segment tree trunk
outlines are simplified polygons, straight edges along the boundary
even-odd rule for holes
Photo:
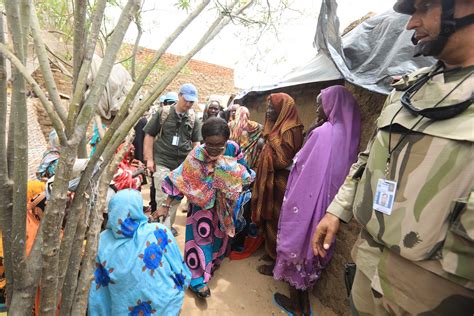
[[[72,168],[76,157],[77,145],[73,146],[69,145],[62,148],[60,154],[61,156],[57,165],[53,191],[45,212],[42,222],[43,243],[42,250],[43,264],[41,282],[41,296],[40,311],[41,315],[55,315],[57,306],[57,302],[58,262],[60,230],[61,223],[64,213],[66,207],[68,183],[71,176]]]
[[[7,96],[7,82],[6,61],[4,55],[0,53],[0,126],[3,126],[0,129],[0,229],[2,233],[3,253],[3,261],[5,269],[5,275],[7,280],[12,280],[11,247],[11,242],[12,204],[12,183],[9,179],[8,173],[7,152],[7,131],[5,127],[7,126],[7,109],[8,105]],[[4,27],[3,14],[0,14],[0,43],[5,44]],[[11,298],[12,293],[10,281],[6,286],[7,299]]]
[[[26,223],[26,194],[27,172],[27,127],[25,87],[24,79],[18,71],[12,71],[13,76],[11,106],[10,123],[13,121],[15,125],[13,131],[9,136],[14,138],[12,175],[13,185],[12,233],[11,237],[12,245],[11,244],[12,260],[13,284],[15,290],[22,269],[25,257]],[[9,1],[5,1],[5,7],[7,15],[7,20],[12,37],[14,50],[16,55],[21,62],[25,64],[24,44],[25,36],[22,35],[22,30],[21,19],[19,13],[19,4]]]

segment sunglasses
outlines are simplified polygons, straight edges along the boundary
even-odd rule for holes
[[[414,116],[421,116],[433,120],[445,120],[456,116],[465,111],[474,101],[474,93],[466,100],[458,103],[440,107],[436,107],[446,98],[463,82],[472,74],[472,72],[467,76],[452,90],[431,108],[420,109],[415,107],[412,103],[411,99],[430,79],[439,74],[443,73],[443,71],[436,71],[431,74],[427,74],[419,79],[405,91],[400,100],[404,108]]]

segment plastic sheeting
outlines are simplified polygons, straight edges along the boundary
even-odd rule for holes
[[[407,74],[419,68],[430,66],[435,62],[435,58],[425,57],[413,57],[414,49],[411,39],[413,32],[405,29],[409,16],[400,14],[391,10],[367,19],[341,38],[339,31],[339,23],[336,0],[323,0],[320,11],[314,44],[318,52],[312,60],[295,69],[274,84],[255,86],[239,94],[235,99],[242,99],[253,94],[285,87],[316,82],[321,82],[342,79],[373,92],[388,94],[391,90],[392,77]]]
[[[133,82],[131,77],[127,70],[120,64],[115,64],[112,69],[99,102],[98,101],[96,112],[103,118],[108,120],[112,118],[116,115],[133,85]],[[87,84],[89,88],[86,90],[85,99],[89,95],[91,86],[99,71],[102,60],[99,56],[94,55],[92,61],[90,70],[87,79]]]
[[[260,92],[268,91],[280,88],[299,85],[308,83],[343,79],[342,75],[337,69],[331,59],[324,54],[318,54],[308,62],[294,69],[277,82],[278,83],[256,86],[255,86],[238,94],[235,99],[242,99],[244,98]]]
[[[397,13],[391,10],[367,19],[341,38],[339,34],[339,23],[336,12],[337,4],[335,0],[323,0],[319,17],[314,43],[319,52],[329,56],[347,81],[371,91],[386,94],[392,90],[390,86],[393,76],[400,76],[422,67],[431,66],[436,60],[430,57],[413,57],[414,51],[414,46],[411,42],[412,31],[408,31],[405,27],[410,16]]]

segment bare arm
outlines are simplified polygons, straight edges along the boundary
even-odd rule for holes
[[[151,172],[155,172],[155,166],[153,158],[153,147],[154,137],[148,134],[145,134],[144,140],[143,153],[146,164],[147,169]]]

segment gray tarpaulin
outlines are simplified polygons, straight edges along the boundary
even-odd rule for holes
[[[429,66],[435,62],[434,58],[424,57],[413,57],[414,47],[410,40],[413,32],[405,29],[409,16],[400,14],[391,10],[367,19],[341,38],[339,34],[339,23],[336,12],[337,4],[335,0],[323,0],[318,21],[317,31],[315,37],[314,44],[318,51],[327,54],[333,61],[346,80],[371,91],[387,94],[391,91],[390,84],[392,76],[401,75],[411,72],[419,68]]]
[[[295,69],[274,84],[255,86],[239,94],[236,99],[241,99],[250,94],[291,86],[309,83],[344,79],[367,90],[387,95],[391,90],[390,84],[393,76],[401,75],[412,72],[416,69],[432,65],[436,61],[432,58],[426,57],[413,57],[414,47],[410,39],[413,32],[405,29],[409,16],[396,13],[391,10],[367,19],[341,38],[339,31],[339,20],[337,16],[337,5],[336,0],[322,0],[314,42],[315,48],[319,51],[312,60]]]
[[[333,63],[325,54],[317,54],[313,59],[301,66],[294,69],[280,80],[273,84],[254,86],[250,89],[242,92],[235,98],[240,100],[246,96],[260,92],[268,91],[280,88],[315,82],[344,79]]]
[[[117,114],[127,95],[133,86],[133,82],[131,77],[127,70],[120,64],[115,64],[112,69],[101,97],[97,105],[96,113],[105,119],[110,119]],[[87,79],[87,84],[90,88],[99,71],[102,62],[102,58],[94,54],[92,61],[90,70]],[[86,91],[85,97],[86,99],[90,91],[89,87]]]

